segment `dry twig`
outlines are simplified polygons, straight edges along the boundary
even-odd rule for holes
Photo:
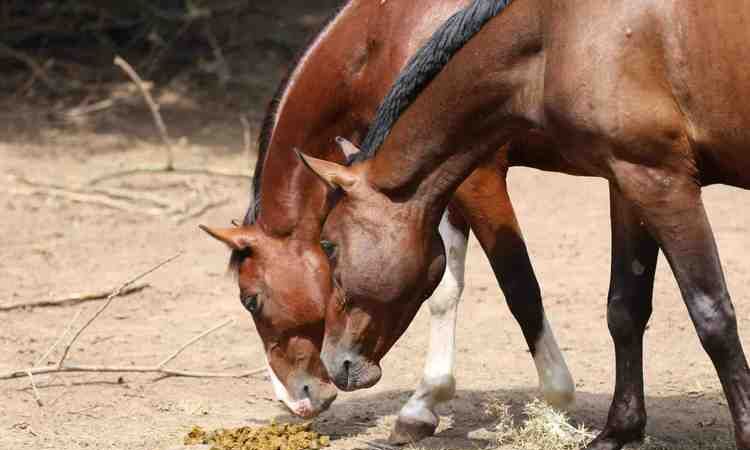
[[[34,78],[38,78],[40,80],[53,92],[59,92],[60,90],[56,83],[48,76],[44,68],[31,57],[23,53],[4,44],[0,44],[0,53],[5,54],[12,58],[22,62],[31,70]]]
[[[242,173],[213,169],[174,168],[167,172],[163,166],[144,166],[131,169],[115,172],[94,177],[88,181],[87,185],[96,185],[102,182],[135,175],[146,174],[163,174],[167,173],[183,175],[198,175],[213,176],[229,178],[237,178],[245,180],[250,178],[249,173]]]
[[[163,367],[182,353],[186,349],[193,344],[207,335],[212,333],[234,322],[234,319],[229,319],[212,328],[207,330],[188,341],[176,351],[172,354],[163,360],[158,365],[158,367]]]
[[[146,166],[99,176],[89,180],[88,184],[93,185],[98,184],[104,181],[138,174],[157,173],[176,173],[192,175],[203,175],[248,179],[248,174],[227,171],[207,169],[191,169],[183,168],[177,169],[174,164],[174,145],[170,137],[165,123],[160,112],[160,106],[153,98],[147,85],[127,61],[118,56],[113,60],[117,66],[121,68],[138,87],[152,114],[157,129],[163,142],[166,152],[166,163],[162,166]]]
[[[175,204],[167,200],[149,193],[137,192],[127,189],[121,189],[96,186],[90,186],[86,188],[68,187],[50,183],[34,181],[20,176],[13,176],[9,178],[25,186],[20,189],[10,188],[9,193],[23,195],[40,195],[59,198],[78,203],[86,203],[135,214],[140,214],[152,216],[170,216],[179,224],[203,214],[210,209],[221,206],[229,202],[228,198],[215,201],[207,201],[200,203],[194,210],[184,205]],[[208,197],[204,184],[199,197]],[[169,173],[178,173],[177,169]],[[1,306],[0,311],[4,311]]]
[[[199,207],[177,219],[176,222],[178,225],[182,224],[187,221],[201,216],[211,209],[218,207],[223,206],[229,203],[231,199],[226,198],[214,201],[210,201],[205,203]]]
[[[220,45],[212,30],[210,21],[206,21],[204,25],[204,34],[212,50],[216,65],[216,72],[221,86],[225,86],[231,79],[231,72],[228,64],[227,63]]]
[[[47,300],[42,300],[9,305],[0,305],[0,312],[4,312],[26,308],[49,307],[69,306],[85,302],[105,299],[111,294],[111,290],[86,293],[80,293],[58,298]],[[147,282],[131,286],[123,290],[119,296],[124,296],[139,292],[150,286]]]
[[[244,152],[249,158],[252,152],[252,142],[250,129],[250,125],[246,115],[242,114],[240,117],[240,121],[242,125],[243,131],[243,146]]]
[[[38,406],[40,407],[44,406],[42,401],[35,382],[32,374],[30,370],[27,373],[27,374],[29,378],[35,400]]]
[[[145,83],[129,63],[119,56],[115,56],[114,64],[121,68],[138,87],[151,112],[158,131],[163,142],[166,152],[166,162],[163,171],[172,171],[174,168],[174,156],[173,145],[168,133],[167,129],[159,110],[160,108],[151,95],[150,91],[145,87]]]
[[[167,264],[173,261],[183,254],[179,251],[178,253],[170,257],[149,269],[141,273],[122,284],[109,295],[103,305],[92,315],[87,322],[77,330],[73,337],[66,346],[60,359],[57,365],[62,368],[70,349],[79,337],[103,312],[112,302],[117,297],[121,295],[122,291],[129,287],[141,279],[152,273]]]
[[[73,326],[80,316],[82,312],[82,309],[79,309],[66,327],[64,331],[47,351],[41,356],[35,362],[33,367],[36,367],[47,359],[47,358],[69,333]]]
[[[165,367],[191,345],[208,335],[230,324],[234,320],[227,320],[201,333],[188,341],[158,364],[149,366],[88,365],[65,363],[72,347],[84,331],[99,317],[115,298],[121,295],[129,287],[143,278],[179,257],[182,253],[178,253],[123,283],[108,296],[106,301],[74,334],[66,346],[61,357],[56,364],[41,366],[35,366],[43,361],[69,332],[78,315],[71,322],[62,334],[37,362],[34,367],[16,370],[0,374],[0,380],[5,380],[29,377],[37,404],[43,406],[33,376],[37,375],[59,373],[78,373],[83,372],[106,373],[153,373],[165,376],[212,378],[242,378],[252,376],[264,372],[266,367],[236,373],[222,372],[211,372],[191,371]]]

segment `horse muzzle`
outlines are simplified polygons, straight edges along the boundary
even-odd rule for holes
[[[353,391],[368,388],[374,386],[380,379],[382,375],[382,369],[376,364],[359,355],[349,352],[328,352],[324,351],[320,356],[334,384],[341,390],[346,391]]]

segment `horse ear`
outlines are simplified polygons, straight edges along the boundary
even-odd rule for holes
[[[342,151],[348,160],[349,159],[362,151],[358,147],[348,140],[340,136],[335,137],[335,141]]]
[[[341,187],[345,192],[351,190],[358,180],[358,178],[349,167],[325,160],[316,158],[306,155],[295,149],[298,156],[305,166],[315,174],[331,188]]]
[[[251,248],[255,240],[251,230],[247,227],[223,228],[213,228],[203,225],[199,225],[200,228],[212,237],[226,244],[231,250],[243,250]]]

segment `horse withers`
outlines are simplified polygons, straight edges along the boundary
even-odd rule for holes
[[[618,2],[530,0],[513,2],[460,50],[430,83],[397,86],[375,121],[373,139],[365,139],[360,162],[348,167],[304,156],[307,165],[342,195],[327,218],[322,235],[338,247],[330,262],[341,302],[328,303],[322,359],[333,378],[356,376],[360,367],[376,364],[398,337],[435,281],[435,261],[445,257],[435,232],[443,208],[464,179],[494,150],[506,144],[509,153],[530,141],[541,141],[580,174],[603,177],[610,181],[612,230],[612,271],[607,318],[616,353],[616,388],[606,425],[588,449],[616,449],[643,436],[646,420],[643,389],[643,334],[651,314],[654,275],[659,248],[665,253],[703,346],[718,372],[734,422],[737,447],[750,450],[750,371],[738,336],[736,319],[701,196],[701,186],[719,182],[750,189],[750,104],[742,100],[750,95],[750,2],[734,1],[707,4],[696,0]],[[446,58],[428,46],[424,57]],[[450,36],[440,35],[435,42],[450,42]],[[391,111],[404,111],[396,123]]]

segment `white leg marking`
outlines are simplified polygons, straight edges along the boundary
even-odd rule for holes
[[[446,249],[447,265],[443,278],[428,301],[431,314],[429,347],[422,381],[413,395],[400,411],[399,417],[418,421],[437,420],[434,410],[437,404],[451,399],[455,391],[454,367],[455,359],[455,332],[457,316],[457,309],[464,286],[464,268],[468,237],[449,223],[446,211],[438,228]]]
[[[304,417],[311,415],[313,409],[310,401],[307,397],[299,400],[294,400],[287,390],[283,383],[277,377],[266,356],[266,363],[269,376],[271,380],[274,392],[277,399],[282,402],[295,414]]]
[[[559,348],[551,328],[545,316],[542,330],[536,345],[534,360],[538,374],[541,391],[546,401],[553,406],[562,409],[567,409],[573,406],[575,398],[575,386],[569,370]]]

